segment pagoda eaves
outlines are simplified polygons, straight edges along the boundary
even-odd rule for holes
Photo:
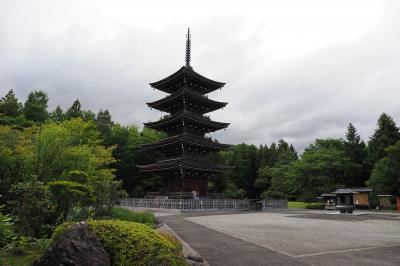
[[[150,107],[162,111],[170,113],[174,113],[182,109],[185,106],[190,111],[196,112],[200,114],[203,114],[217,110],[226,106],[228,104],[225,102],[221,102],[209,99],[209,98],[196,92],[186,88],[184,88],[179,91],[166,97],[156,101],[148,103],[146,104]]]
[[[167,93],[173,93],[185,87],[189,87],[193,90],[197,91],[202,94],[206,94],[221,88],[225,85],[225,83],[212,80],[205,77],[199,74],[192,69],[184,66],[173,74],[161,80],[156,82],[150,83],[150,86],[159,90],[163,91]]]

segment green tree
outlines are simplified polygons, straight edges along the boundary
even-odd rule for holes
[[[65,115],[63,111],[59,105],[58,105],[54,111],[52,113],[51,111],[50,117],[53,122],[60,123],[64,121],[65,119]]]
[[[235,167],[235,170],[228,172],[223,175],[225,190],[232,190],[233,188],[242,189],[246,192],[246,196],[252,198],[257,196],[257,190],[254,186],[254,183],[257,178],[257,172],[259,167],[258,163],[257,148],[253,145],[248,145],[243,143],[238,145],[233,145],[229,150],[221,152],[218,159],[223,164]],[[224,190],[224,194],[228,193]]]
[[[145,127],[141,133],[136,126],[124,126],[117,124],[112,127],[109,142],[117,146],[113,151],[113,157],[117,160],[111,166],[116,169],[116,177],[123,182],[123,187],[131,196],[140,197],[144,196],[146,191],[158,191],[163,185],[163,180],[158,176],[151,174],[146,174],[138,171],[136,165],[141,165],[151,163],[159,157],[156,153],[147,151],[146,152],[140,149],[141,144],[157,142],[160,138],[164,136],[163,134]]]
[[[93,201],[93,197],[89,188],[82,184],[76,182],[60,180],[61,181],[52,181],[47,184],[51,193],[51,196],[56,204],[58,212],[62,221],[67,220],[71,220],[72,216],[72,212],[75,207],[81,207],[83,208],[89,206]]]
[[[7,245],[8,244],[15,239],[15,236],[13,232],[13,225],[11,217],[7,214],[3,214],[3,210],[6,206],[4,204],[0,204],[0,249]]]
[[[70,108],[66,111],[65,118],[68,119],[77,118],[81,118],[83,117],[83,113],[81,109],[81,105],[78,99],[76,99]]]
[[[24,107],[23,111],[26,119],[29,120],[37,122],[43,122],[47,119],[48,115],[47,109],[48,97],[46,93],[42,91],[34,91],[29,94],[27,99],[25,103],[24,102]]]
[[[15,220],[14,225],[15,229],[21,234],[30,236],[35,238],[39,238],[45,236],[47,237],[51,235],[52,229],[56,222],[56,218],[54,210],[54,206],[50,200],[49,196],[49,192],[46,185],[43,182],[35,181],[19,183],[13,185],[10,190],[10,197],[9,206],[11,210],[11,213]]]
[[[375,167],[369,180],[368,183],[369,186],[373,187],[376,192],[380,193],[396,195],[400,195],[400,140],[396,144],[385,149],[386,156],[375,164]]]
[[[0,115],[15,117],[19,116],[21,114],[22,106],[22,105],[18,100],[16,96],[13,91],[14,90],[9,90],[7,94],[3,97],[1,98],[0,103]]]
[[[111,117],[110,112],[107,110],[100,110],[97,115],[96,118],[96,125],[102,136],[104,141],[106,144],[110,144],[109,141],[111,134],[112,128],[114,124]]]
[[[368,145],[368,154],[370,166],[373,169],[376,162],[377,162],[386,156],[386,152],[385,149],[390,146],[395,144],[400,138],[400,134],[399,129],[394,121],[392,117],[384,113],[379,117],[377,124],[378,127],[370,138]]]
[[[364,186],[366,181],[368,180],[369,173],[366,165],[367,155],[367,151],[366,146],[364,142],[361,138],[353,124],[349,123],[346,134],[346,140],[344,141],[344,145],[346,154],[352,162],[351,166],[346,173],[346,176],[344,182],[346,186]]]
[[[352,165],[350,158],[346,154],[344,146],[344,141],[340,139],[317,139],[315,143],[306,148],[300,159],[292,163],[285,173],[285,175],[291,177],[289,183],[293,184],[291,194],[297,197],[310,200],[314,199],[322,193],[332,191],[338,184],[344,184],[345,174]]]

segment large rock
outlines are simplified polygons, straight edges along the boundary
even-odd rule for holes
[[[103,247],[98,237],[92,232],[91,232],[86,224],[82,223],[75,225],[60,235],[54,243],[38,261],[34,263],[34,266],[90,266],[102,266],[111,265],[110,257]]]

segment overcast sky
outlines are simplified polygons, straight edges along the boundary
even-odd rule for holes
[[[0,0],[0,96],[12,88],[21,100],[25,100],[29,91],[36,89],[46,90],[50,98],[50,110],[59,105],[66,110],[77,97],[85,110],[110,109],[114,120],[124,124],[140,124],[159,118],[162,113],[148,108],[145,103],[161,98],[164,94],[153,90],[148,84],[168,76],[184,65],[186,27],[192,28],[192,65],[195,71],[212,79],[227,83],[223,89],[209,94],[210,98],[230,102],[227,107],[211,114],[212,119],[232,123],[227,130],[213,134],[219,141],[229,143],[269,144],[282,138],[293,144],[300,151],[317,138],[343,137],[348,122],[353,122],[366,141],[375,129],[378,116],[385,111],[400,125],[400,6],[394,1],[296,1],[171,1],[112,1]]]

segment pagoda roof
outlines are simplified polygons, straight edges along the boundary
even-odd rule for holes
[[[141,165],[137,167],[142,171],[147,172],[153,172],[170,170],[179,169],[184,169],[197,170],[211,172],[223,172],[230,169],[233,167],[216,164],[210,161],[200,157],[192,156],[184,156],[176,158],[159,161],[155,163],[146,165]]]
[[[227,105],[227,102],[220,102],[213,100],[209,99],[208,97],[204,96],[199,93],[185,87],[179,91],[162,99],[152,102],[146,104],[150,107],[162,111],[169,112],[170,106],[178,102],[182,102],[182,98],[185,97],[185,99],[190,99],[201,104],[205,107],[203,112],[201,112],[202,114],[217,110]]]
[[[205,117],[185,110],[155,122],[143,123],[146,127],[167,132],[169,132],[168,128],[177,124],[178,121],[179,127],[187,123],[180,123],[181,120],[193,123],[205,128],[202,132],[206,133],[215,131],[226,128],[230,123],[217,122]]]
[[[171,75],[163,79],[156,82],[150,83],[151,88],[152,87],[168,93],[173,93],[180,89],[186,85],[191,85],[202,94],[206,94],[222,87],[226,84],[225,83],[212,80],[205,77],[201,75],[196,72],[189,66],[183,66],[177,71]]]
[[[143,149],[151,149],[155,150],[158,149],[162,149],[180,144],[191,144],[195,146],[202,147],[210,149],[218,150],[225,149],[229,148],[232,145],[226,144],[222,144],[217,142],[210,139],[206,139],[192,134],[182,133],[184,134],[177,135],[170,137],[165,138],[158,142],[157,143],[145,144],[140,147]]]

